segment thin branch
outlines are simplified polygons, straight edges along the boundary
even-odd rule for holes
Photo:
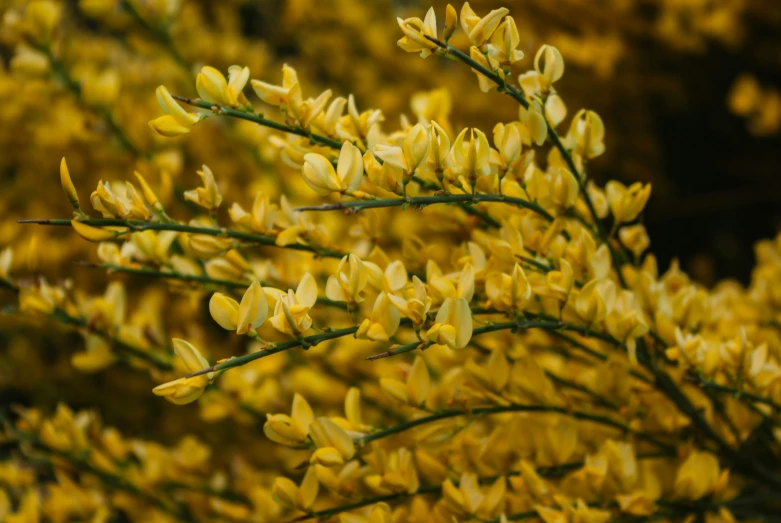
[[[743,398],[752,402],[767,405],[777,412],[781,411],[781,404],[776,403],[772,399],[756,394],[717,383],[711,380],[708,380],[697,377],[693,377],[691,382],[703,389],[715,391],[716,392],[730,394],[734,399],[739,400]]]
[[[174,272],[156,270],[146,267],[130,267],[112,264],[98,264],[87,262],[80,262],[81,266],[103,269],[115,273],[120,273],[148,277],[166,279],[217,286],[232,289],[246,289],[252,282],[249,280],[229,280],[212,278],[205,274],[197,275],[193,275]],[[343,309],[347,308],[346,303],[333,301],[326,297],[318,297],[317,302],[326,306]],[[264,287],[276,287],[263,282],[258,282]]]
[[[623,432],[631,434],[640,439],[654,445],[671,456],[677,455],[675,447],[662,442],[648,434],[634,430],[628,426],[604,416],[578,411],[573,411],[565,407],[538,405],[512,405],[467,409],[448,409],[439,411],[429,416],[419,418],[377,431],[357,439],[355,444],[362,446],[374,441],[400,433],[419,426],[444,419],[465,416],[479,416],[515,412],[539,412],[556,413],[582,420],[588,421],[618,429]]]
[[[183,103],[211,111],[216,114],[224,115],[253,122],[263,126],[283,132],[292,134],[308,138],[314,143],[337,149],[342,148],[342,143],[331,138],[314,133],[304,128],[286,125],[272,120],[266,119],[263,115],[236,109],[205,101],[201,99],[195,99],[184,97],[177,95],[172,95],[173,98]]]
[[[252,234],[224,228],[194,226],[177,223],[168,223],[99,218],[91,218],[80,222],[95,227],[126,227],[133,232],[138,232],[146,230],[172,231],[235,239],[261,245],[293,250],[310,252],[321,257],[342,258],[346,254],[333,249],[301,244],[294,244],[282,246],[277,245],[275,237],[268,235]],[[71,219],[18,219],[18,223],[29,223],[42,225],[71,226]]]
[[[346,327],[348,328],[337,329],[288,341],[271,344],[267,349],[241,356],[231,358],[226,361],[188,375],[187,378],[214,372],[221,371],[247,364],[258,359],[272,355],[292,348],[303,347],[307,349],[324,341],[335,339],[355,334],[359,327]]]
[[[312,206],[297,207],[295,211],[318,211],[341,210],[351,210],[355,212],[365,209],[373,208],[396,207],[408,205],[423,207],[427,205],[455,203],[481,203],[485,202],[502,203],[532,210],[548,221],[552,221],[554,217],[537,204],[520,198],[489,194],[445,194],[441,195],[417,196],[402,198],[395,198],[368,200],[355,200]]]

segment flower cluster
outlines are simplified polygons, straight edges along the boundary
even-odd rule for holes
[[[642,217],[652,192],[648,182],[596,184],[590,176],[608,147],[603,119],[592,109],[567,110],[565,53],[547,43],[525,56],[521,48],[522,26],[507,9],[464,5],[397,20],[399,49],[430,61],[449,59],[464,70],[474,96],[504,96],[514,107],[487,128],[455,126],[448,91],[421,92],[410,99],[411,114],[392,124],[381,107],[360,107],[358,93],[318,88],[293,64],[282,65],[281,76],[233,56],[217,57],[190,78],[156,86],[157,112],[143,129],[163,149],[173,140],[196,144],[185,166],[175,151],[150,148],[145,161],[96,181],[69,151],[59,164],[59,180],[73,215],[24,221],[60,228],[92,243],[97,266],[114,277],[104,291],[21,272],[11,247],[0,253],[0,278],[24,321],[53,321],[84,337],[84,350],[70,355],[71,365],[118,393],[102,411],[128,434],[138,433],[137,423],[116,414],[137,404],[149,405],[150,433],[169,444],[128,436],[101,423],[95,411],[74,411],[61,403],[49,418],[38,408],[1,409],[4,443],[15,450],[0,462],[0,518],[9,521],[335,521],[361,523],[539,520],[547,523],[666,520],[723,522],[769,518],[777,512],[781,478],[781,236],[759,243],[750,286],[728,281],[707,290],[673,264],[665,270],[657,264]],[[66,70],[51,47],[64,5],[38,0],[27,5],[17,26],[24,41],[15,56],[17,70]],[[178,62],[183,60],[167,27],[179,2],[80,2],[78,7],[96,18],[140,26]],[[116,76],[104,70],[73,84],[125,147],[135,149],[110,110],[119,95]],[[265,178],[247,185],[241,156],[247,135]],[[208,144],[215,134],[236,143],[227,151]],[[167,283],[140,291],[132,286],[143,278]],[[10,349],[11,364],[25,350]]]

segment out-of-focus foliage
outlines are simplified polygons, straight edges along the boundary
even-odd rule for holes
[[[747,286],[728,279],[708,289],[684,273],[676,262],[660,268],[644,223],[646,202],[669,205],[673,183],[661,173],[651,99],[682,97],[676,69],[654,68],[668,56],[695,61],[717,48],[753,58],[718,103],[752,133],[771,140],[778,135],[781,107],[778,89],[755,71],[779,69],[778,34],[756,37],[751,26],[778,27],[781,7],[748,0],[532,1],[506,6],[480,1],[456,7],[342,0],[272,2],[169,0],[6,1],[2,3],[0,144],[3,181],[0,268],[2,299],[0,521],[302,521],[309,518],[347,523],[541,520],[550,522],[763,520],[781,511],[781,236],[755,244],[756,265]],[[15,222],[27,218],[49,227]]]

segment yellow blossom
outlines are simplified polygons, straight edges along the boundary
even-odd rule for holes
[[[426,36],[437,37],[437,32],[436,17],[433,6],[428,11],[423,21],[416,17],[405,19],[397,18],[398,24],[404,35],[397,43],[400,48],[408,52],[420,52],[420,56],[424,58],[428,57],[433,50],[437,49],[437,44],[427,39]]]
[[[463,175],[469,182],[474,187],[478,177],[485,176],[491,173],[490,162],[490,147],[486,135],[478,129],[468,129],[464,128],[457,136],[446,162],[451,173],[450,180]],[[466,140],[467,130],[471,136]]]
[[[490,273],[486,278],[486,293],[490,299],[493,307],[499,310],[511,310],[522,311],[533,295],[532,288],[522,267],[516,263],[510,275],[503,273]]]
[[[467,35],[472,45],[477,47],[482,48],[495,32],[504,17],[508,15],[509,10],[503,7],[498,9],[494,9],[484,17],[478,17],[467,1],[462,6],[460,18],[462,28]]]
[[[360,339],[368,339],[374,341],[388,341],[390,337],[394,335],[398,329],[400,322],[400,315],[385,292],[381,292],[376,299],[370,317],[365,319],[360,325],[356,333],[356,337]]]
[[[193,190],[185,191],[184,196],[186,200],[190,201],[213,213],[222,204],[222,196],[218,187],[214,175],[207,165],[203,165],[201,169],[197,172],[203,183],[203,187],[199,187]]]
[[[412,286],[408,293],[406,298],[397,296],[389,293],[388,297],[393,304],[400,312],[405,317],[410,319],[415,326],[422,325],[425,321],[429,310],[432,304],[432,300],[428,296],[425,285],[417,276],[413,276],[412,281]]]
[[[605,151],[604,138],[605,131],[602,119],[593,111],[582,109],[573,118],[569,132],[565,139],[569,148],[588,159],[592,159],[601,155]]]
[[[351,193],[356,191],[361,184],[363,172],[363,161],[359,149],[349,142],[344,142],[341,148],[336,170],[329,160],[323,156],[315,153],[310,153],[305,155],[302,169],[303,179],[312,190],[321,195],[326,195],[332,192]]]
[[[280,107],[301,127],[308,128],[324,110],[333,93],[328,89],[314,99],[303,100],[302,89],[295,69],[285,64],[283,68],[283,81],[281,86],[271,84],[255,79],[251,81],[252,88],[261,100],[268,104]]]
[[[289,479],[284,477],[279,477],[275,479],[272,489],[272,494],[275,500],[286,508],[307,511],[314,503],[317,497],[319,489],[319,484],[314,466],[309,467],[299,487]]]
[[[564,61],[558,49],[549,45],[542,45],[539,49],[535,56],[534,63],[535,70],[540,76],[546,90],[551,88],[552,84],[559,80],[563,76],[564,70]]]
[[[287,293],[274,289],[267,289],[267,296],[270,291],[276,300],[274,314],[269,320],[273,327],[279,331],[290,335],[299,336],[311,327],[312,320],[308,313],[317,300],[317,286],[315,280],[308,272],[302,278],[295,292],[290,288]]]
[[[644,185],[639,182],[635,183],[628,187],[617,181],[611,180],[606,186],[607,200],[616,223],[624,223],[633,221],[643,209],[651,193],[651,184]]]
[[[293,398],[291,414],[290,416],[283,414],[267,414],[267,419],[263,427],[264,433],[269,439],[277,443],[293,447],[298,446],[304,443],[309,434],[311,424],[314,420],[314,414],[308,402],[300,395],[296,393]]]
[[[149,126],[160,135],[168,137],[173,137],[188,133],[192,128],[201,118],[196,114],[185,111],[173,98],[168,91],[166,87],[161,85],[157,89],[156,93],[158,102],[160,106],[166,114],[149,122]]]
[[[241,105],[246,105],[247,101],[243,94],[243,90],[249,79],[250,72],[248,68],[234,65],[229,68],[229,77],[227,81],[223,74],[218,70],[209,66],[204,66],[196,77],[196,87],[199,95],[203,100],[225,106],[234,107]]]
[[[181,378],[158,386],[153,389],[154,394],[160,396],[173,403],[179,405],[186,404],[196,400],[202,395],[205,387],[215,379],[215,372],[208,372],[197,376]],[[187,372],[193,373],[210,368],[210,364],[193,345],[183,339],[173,339],[175,353],[183,363]]]
[[[352,458],[355,453],[355,446],[347,433],[335,423],[327,417],[319,417],[311,423],[309,428],[311,438],[317,449],[312,456],[311,462],[323,465],[327,467],[338,465]]]

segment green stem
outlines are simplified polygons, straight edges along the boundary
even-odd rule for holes
[[[110,272],[157,278],[212,285],[233,289],[246,289],[252,282],[249,280],[228,280],[212,278],[207,275],[196,275],[184,274],[176,272],[167,272],[155,270],[145,267],[129,267],[112,264],[98,264],[82,263],[83,266],[99,268]],[[323,305],[336,308],[346,309],[346,305],[342,302],[337,302],[325,297],[318,297],[317,302]],[[258,282],[264,287],[273,286],[262,282]]]
[[[394,198],[370,200],[355,200],[312,206],[298,207],[296,211],[322,211],[350,209],[356,212],[364,209],[375,208],[395,207],[407,205],[423,206],[437,204],[460,203],[481,203],[486,202],[503,203],[531,210],[543,217],[548,221],[552,221],[553,217],[539,205],[524,199],[491,194],[446,194],[442,195],[416,196],[402,198]]]
[[[354,335],[357,331],[359,327],[349,327],[347,328],[337,329],[288,341],[271,344],[267,349],[241,356],[235,357],[223,362],[197,372],[189,374],[187,377],[191,377],[241,366],[261,358],[269,356],[293,348],[314,346],[324,341],[335,339],[350,335]]]
[[[186,104],[209,110],[216,114],[224,115],[253,122],[263,126],[283,132],[293,134],[307,138],[318,144],[327,146],[339,150],[342,146],[342,142],[312,132],[304,128],[286,125],[272,120],[267,119],[261,115],[250,112],[232,108],[213,103],[200,99],[192,99],[176,95],[172,95],[174,99]]]
[[[539,328],[552,332],[565,331],[573,331],[588,337],[593,337],[617,346],[623,346],[620,342],[607,334],[591,331],[585,327],[563,322],[545,315],[534,315],[527,313],[526,315],[534,319],[527,320],[493,323],[473,330],[472,337],[488,333],[505,330],[513,330]],[[375,360],[404,353],[427,348],[430,344],[420,341],[393,347],[387,351],[367,357],[366,360]]]
[[[676,456],[676,451],[675,447],[664,443],[649,434],[637,431],[625,425],[606,416],[592,414],[579,411],[573,411],[565,407],[538,405],[512,405],[467,409],[447,409],[436,412],[429,416],[419,418],[377,431],[357,439],[355,443],[360,446],[426,424],[444,419],[465,416],[479,416],[515,412],[539,412],[556,413],[572,417],[579,420],[584,420],[618,429],[623,432],[631,434],[640,439],[654,445],[669,455]]]
[[[732,395],[734,399],[744,398],[752,402],[766,405],[771,407],[776,411],[781,411],[781,405],[766,397],[727,386],[719,384],[713,381],[696,378],[695,384],[701,388],[712,390],[716,392],[724,393]]]
[[[308,138],[315,143],[337,149],[342,148],[343,142],[314,133],[304,128],[286,125],[267,119],[261,115],[246,111],[227,107],[218,104],[214,104],[200,99],[192,99],[176,95],[172,95],[174,99],[186,104],[209,110],[217,114],[228,116],[249,121],[276,130]],[[501,224],[489,215],[477,209],[471,207],[462,202],[458,204],[468,213],[478,217],[492,227],[501,228]],[[412,179],[425,188],[431,189],[433,185],[414,175]],[[378,162],[382,164],[383,160],[375,155]],[[359,147],[362,154],[367,152]],[[433,189],[439,189],[435,185]]]
[[[246,233],[224,228],[192,226],[179,223],[167,223],[125,220],[121,219],[92,218],[87,220],[82,220],[81,223],[96,227],[126,227],[133,232],[138,232],[146,230],[172,231],[235,239],[262,245],[294,250],[310,252],[321,257],[341,258],[346,254],[336,250],[301,244],[294,244],[283,246],[277,245],[274,236]],[[25,220],[18,220],[18,223],[30,223],[42,225],[65,226],[71,226],[71,219],[29,219]]]

